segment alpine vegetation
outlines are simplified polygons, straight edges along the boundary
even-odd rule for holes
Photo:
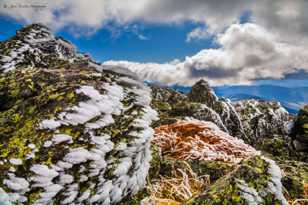
[[[78,53],[74,45],[62,38],[54,36],[48,28],[40,24],[32,24],[18,31],[14,37],[0,43],[0,204],[6,205],[25,204],[49,205],[54,204],[144,205],[219,205],[223,204],[240,205],[305,204],[308,198],[307,129],[308,117],[307,106],[302,108],[297,116],[290,115],[279,103],[259,100],[249,100],[233,102],[228,99],[219,97],[205,80],[201,80],[194,85],[189,93],[185,94],[163,86],[145,84],[132,71],[117,65],[108,65],[95,62],[86,54]]]
[[[1,184],[3,196],[7,203],[20,204],[90,204],[94,203],[105,204],[113,204],[120,201],[125,196],[136,193],[145,186],[151,158],[150,144],[154,131],[150,126],[152,121],[156,119],[156,112],[150,107],[151,99],[151,90],[133,78],[110,71],[98,70],[84,62],[82,57],[75,54],[66,55],[62,52],[63,40],[56,40],[45,27],[34,25],[23,30],[17,34],[16,38],[22,37],[22,43],[16,42],[11,50],[6,58],[1,77],[1,99],[7,102],[1,101],[1,116],[9,120],[11,126],[1,125],[1,138],[2,142],[1,155]],[[56,65],[43,65],[44,60],[39,60],[40,57],[49,58],[57,58],[63,62]],[[35,61],[25,65],[24,59],[33,57],[23,55],[26,49],[30,49],[26,54],[38,56]],[[14,107],[5,106],[12,103],[16,103]],[[2,137],[5,133],[6,139]]]

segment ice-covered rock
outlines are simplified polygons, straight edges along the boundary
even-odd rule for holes
[[[284,195],[281,181],[282,175],[280,168],[276,164],[275,162],[265,157],[256,156],[242,161],[237,168],[224,177],[223,177],[209,187],[201,194],[196,196],[184,203],[186,205],[197,205],[210,204],[208,205],[221,204],[257,205],[259,204],[270,205],[274,204],[285,205],[289,204]]]
[[[0,51],[1,55],[0,74],[0,179],[0,204],[114,204],[121,201],[124,197],[134,194],[145,186],[151,159],[150,145],[154,132],[150,125],[157,117],[156,111],[151,108],[151,90],[131,75],[116,70],[108,69],[92,62],[80,63],[81,57],[75,54],[74,46],[62,39],[54,37],[47,28],[41,25],[33,25],[19,31],[15,37],[1,44]]]
[[[74,45],[62,38],[54,36],[50,30],[46,26],[39,24],[33,24],[18,31],[15,36],[8,40],[0,43],[0,72],[7,72],[19,67],[33,66],[46,68],[53,65],[57,65],[72,61],[79,62],[88,60],[81,54],[76,54],[76,50]]]
[[[153,86],[153,104],[156,109],[161,113],[161,123],[157,124],[171,123],[176,121],[176,119],[182,119],[186,117],[193,117],[199,120],[206,121],[210,121],[218,125],[219,128],[233,136],[246,140],[247,137],[244,131],[240,117],[229,100],[222,98],[218,98],[211,87],[210,87],[206,81],[201,80],[192,87],[191,92],[187,94],[183,94],[168,88],[164,88],[155,86]]]

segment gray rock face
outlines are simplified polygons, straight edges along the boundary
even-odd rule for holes
[[[206,112],[218,115],[215,119],[219,117],[222,122],[224,126],[219,125],[223,130],[228,132],[233,136],[246,140],[247,137],[243,129],[242,123],[238,114],[231,103],[228,99],[220,98],[217,97],[213,89],[209,85],[206,81],[201,80],[193,86],[191,92],[187,95],[191,101],[200,103],[204,104],[207,110],[212,110]],[[197,118],[201,120],[206,120],[201,118]],[[200,110],[201,113],[205,111]]]
[[[293,126],[292,117],[278,102],[271,102],[256,100],[242,100],[234,103],[235,108],[239,115],[241,119],[244,130],[248,138],[248,143],[252,145],[258,149],[266,152],[278,157],[285,159],[302,159],[294,149],[292,145],[290,135],[291,127]]]
[[[151,140],[154,132],[150,125],[156,118],[156,112],[150,107],[151,99],[151,90],[141,82],[127,75],[110,70],[106,70],[102,67],[91,63],[80,63],[81,59],[70,44],[60,39],[53,37],[47,29],[40,25],[32,25],[18,32],[17,36],[1,44],[0,91],[0,204],[114,204],[119,202],[125,197],[134,194],[145,186],[151,158]]]
[[[290,127],[292,127],[292,117],[278,102],[268,102],[256,100],[250,100],[234,102],[224,98],[218,98],[213,90],[206,81],[202,80],[194,85],[190,93],[186,94],[179,93],[170,89],[162,88],[153,88],[154,107],[161,113],[161,120],[168,118],[169,120],[163,122],[168,122],[172,123],[178,119],[182,119],[186,117],[192,117],[200,120],[213,122],[222,130],[228,133],[232,136],[242,139],[247,143],[256,147],[260,150],[268,152],[275,155],[283,155],[284,157],[292,152],[291,142],[289,137]],[[297,147],[304,145],[294,141]],[[177,118],[171,121],[169,118]]]
[[[14,69],[15,67],[29,65],[27,66],[46,67],[60,64],[64,61],[68,60],[72,61],[77,59],[81,60],[83,56],[81,55],[76,55],[75,50],[75,46],[69,42],[61,38],[55,37],[48,28],[40,24],[34,24],[17,31],[17,35],[5,42],[1,42],[0,47],[0,71],[7,72]]]
[[[215,107],[215,105],[219,100],[218,98],[211,87],[210,86],[205,80],[200,80],[193,86],[191,91],[188,95],[189,99],[194,102],[197,102],[205,104],[209,107]]]
[[[270,102],[255,100],[245,100],[239,101],[234,103],[235,109],[239,114],[243,123],[243,126],[247,134],[252,142],[263,138],[279,136],[280,137],[285,137],[289,135],[288,127],[291,121],[291,117],[289,113],[277,102]]]

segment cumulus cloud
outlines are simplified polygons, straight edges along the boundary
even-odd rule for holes
[[[0,16],[4,15],[26,23],[42,22],[57,30],[66,27],[73,27],[78,33],[84,29],[90,34],[101,28],[106,27],[111,23],[119,27],[132,26],[139,22],[147,24],[157,23],[162,24],[179,24],[189,21],[201,26],[196,28],[187,35],[187,42],[200,39],[216,36],[216,42],[220,47],[216,49],[205,49],[181,62],[175,62],[163,64],[124,62],[105,62],[105,64],[119,64],[136,72],[145,79],[162,81],[166,83],[179,83],[190,84],[200,78],[206,78],[213,84],[236,83],[248,83],[252,80],[267,77],[281,78],[288,73],[292,73],[297,68],[308,68],[306,59],[308,40],[308,14],[305,10],[308,6],[308,1],[302,0],[260,0],[256,1],[250,0],[223,0],[219,1],[203,0],[136,0],[132,1],[114,0],[55,0],[51,1],[43,0],[0,0]],[[238,25],[239,18],[244,11],[251,11],[250,24]],[[28,7],[17,7],[21,5],[46,5],[46,8]],[[135,34],[141,39],[146,40],[146,36],[136,30]],[[18,6],[9,8],[3,5],[16,5]]]
[[[260,3],[256,3],[252,5],[251,9],[253,12],[251,19],[253,22],[262,26],[274,33],[279,34],[280,38],[285,41],[289,41],[295,43],[308,43],[307,39],[308,29],[308,14],[305,9],[308,8],[308,1],[302,0],[291,0],[293,1],[285,0],[275,0],[271,1],[261,0]]]
[[[215,1],[193,0],[188,1],[184,0],[136,0],[132,1],[112,0],[91,0],[90,2],[87,0],[56,0],[52,1],[42,0],[2,0],[0,3],[0,13],[28,23],[41,22],[57,28],[74,25],[79,26],[90,27],[94,29],[100,28],[109,22],[115,22],[122,25],[136,21],[142,21],[150,23],[180,23],[185,21],[189,21],[205,23],[215,28],[226,26],[235,21],[245,7],[245,0],[236,0],[236,6],[229,1],[222,1],[219,3]],[[46,8],[38,9],[35,7],[19,7],[18,5],[46,5]],[[5,8],[4,5],[17,5],[15,8]]]
[[[132,24],[136,22],[172,24],[176,24],[189,21],[204,25],[204,27],[197,28],[188,34],[187,41],[198,39],[207,38],[209,34],[218,33],[222,31],[232,24],[238,21],[238,19],[244,11],[251,11],[251,21],[256,24],[260,25],[271,32],[279,33],[280,36],[290,41],[299,40],[306,43],[308,42],[308,14],[305,10],[308,6],[308,1],[302,0],[260,0],[256,1],[248,0],[223,0],[219,1],[203,0],[136,0],[132,1],[114,0],[55,0],[51,1],[45,0],[0,0],[0,15],[8,16],[20,21],[27,23],[42,22],[56,29],[67,27],[79,27],[94,30],[102,28],[111,22],[121,26]],[[37,7],[28,5],[44,5],[47,7],[38,9]]]
[[[142,78],[146,80],[157,81],[169,84],[181,84],[190,85],[201,78],[208,80],[212,85],[231,84],[246,84],[256,79],[263,78],[281,78],[285,75],[294,72],[296,68],[308,68],[308,60],[307,58],[308,52],[305,46],[294,45],[286,42],[280,41],[278,36],[265,30],[264,28],[258,25],[250,23],[244,24],[232,24],[225,32],[221,33],[217,36],[216,43],[221,46],[216,49],[204,49],[195,55],[188,57],[182,62],[161,64],[149,63],[139,63],[123,61],[107,61],[103,65],[116,65],[125,67],[136,73]]]
[[[214,35],[213,32],[211,32],[208,28],[204,27],[197,27],[187,34],[186,42],[190,42],[196,40],[202,40],[207,39],[213,36]]]
[[[307,38],[308,26],[308,14],[305,10],[308,6],[308,1],[302,0],[270,0],[272,1],[262,0],[255,1],[249,0],[223,0],[219,1],[205,0],[136,0],[132,1],[114,0],[55,0],[51,1],[45,0],[0,0],[0,14],[5,15],[26,23],[41,22],[49,25],[56,29],[68,26],[86,27],[95,30],[104,27],[107,23],[112,22],[123,25],[138,21],[149,23],[180,23],[189,21],[204,24],[211,32],[215,31],[220,32],[231,24],[235,23],[243,12],[248,10],[252,12],[252,21],[274,32],[279,32],[281,36],[286,33],[293,35],[283,35],[287,37],[294,36],[298,38]],[[204,29],[197,29],[191,33],[188,39],[199,38],[206,33]],[[30,5],[44,5],[47,7],[39,9]]]

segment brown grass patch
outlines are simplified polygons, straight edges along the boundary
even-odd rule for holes
[[[166,177],[162,176],[157,180],[153,180],[148,187],[150,194],[151,192],[150,200],[153,205],[164,205],[169,203],[171,205],[176,205],[181,203],[192,197],[193,195],[200,194],[204,189],[204,188],[210,184],[210,180],[208,175],[198,176],[191,168],[189,164],[184,162],[186,167],[179,169],[181,168],[174,168],[172,172],[172,177]]]
[[[210,122],[192,121],[180,121],[173,124],[161,126],[155,129],[155,135],[153,143],[160,147],[164,156],[174,159],[189,160],[187,159],[196,160],[212,160],[236,163],[242,160],[258,153],[254,148],[246,144],[241,140],[233,137],[222,131],[214,124]]]

